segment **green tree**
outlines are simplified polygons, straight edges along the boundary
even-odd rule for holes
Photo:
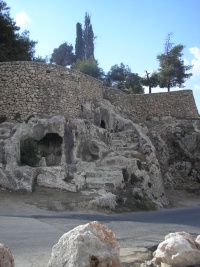
[[[87,12],[86,12],[85,16],[84,29],[83,35],[84,45],[84,58],[86,59],[90,59],[88,58],[93,57],[94,59],[94,43],[95,37],[93,31],[92,25],[91,22],[91,18]]]
[[[142,87],[141,78],[137,73],[129,73],[126,78],[125,82],[125,86],[127,89],[129,93],[138,94],[143,94],[144,92],[144,88]]]
[[[34,57],[33,60],[33,61],[37,62],[46,63],[48,62],[48,58],[47,55],[44,59],[42,56],[36,56],[38,57]]]
[[[184,46],[180,44],[175,46],[172,44],[171,39],[172,33],[168,33],[165,44],[165,48],[164,53],[160,54],[157,57],[157,61],[158,59],[160,65],[158,75],[159,73],[159,86],[162,88],[166,87],[167,88],[169,93],[171,87],[173,87],[178,86],[179,88],[184,87],[183,85],[186,80],[192,76],[192,74],[190,73],[185,73],[193,67],[190,65],[185,66],[183,61],[182,59]]]
[[[54,49],[53,52],[53,54],[51,56],[50,63],[54,63],[58,65],[64,66],[68,66],[73,64],[75,61],[75,56],[73,52],[73,47],[70,43],[70,45],[66,42],[65,42],[59,46],[60,47]]]
[[[121,65],[114,64],[116,65],[112,66],[110,70],[106,76],[105,83],[108,87],[109,86],[115,87],[121,90],[125,90],[130,93],[143,93],[144,91],[141,82],[141,77],[139,77],[139,75],[135,73],[132,73],[130,67],[128,66],[126,66],[122,63],[119,64]]]
[[[99,67],[98,63],[97,59],[96,61],[93,57],[89,57],[91,58],[80,60],[79,58],[72,66],[72,68],[89,75],[93,77],[98,79],[102,79],[103,74],[103,70]]]
[[[76,60],[80,59],[81,61],[84,57],[84,47],[83,32],[81,23],[77,23],[76,26],[76,36],[75,51]]]
[[[107,77],[108,75],[111,84],[110,85],[119,89],[125,89],[125,83],[127,75],[131,72],[129,67],[124,65],[123,63],[120,63],[120,65],[116,64],[115,65],[111,67],[110,72],[109,70]]]
[[[1,0],[0,3],[0,61],[17,61],[26,60],[28,61],[33,60],[35,52],[35,45],[38,43],[29,39],[29,32],[25,31],[21,34],[19,34],[19,32],[20,28],[16,26],[16,24],[12,18],[10,16],[10,9],[5,2]]]
[[[148,71],[144,71],[146,72],[146,76],[145,78],[141,78],[141,81],[142,85],[150,87],[149,88],[149,93],[151,93],[151,89],[158,86],[159,84],[159,76],[157,72],[149,73]]]

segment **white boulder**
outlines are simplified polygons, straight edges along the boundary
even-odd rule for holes
[[[0,244],[0,266],[5,267],[14,267],[14,259],[10,250],[8,247],[1,243]]]
[[[170,265],[174,267],[180,267],[195,266],[200,264],[200,249],[199,238],[197,238],[195,242],[189,233],[184,232],[178,232],[174,233],[171,233],[166,236],[164,241],[160,243],[157,249],[154,253],[153,263],[161,265],[162,264],[166,264]]]
[[[117,267],[121,266],[119,258],[119,253],[120,247],[118,243],[115,238],[115,235],[103,225],[96,221],[81,225],[66,233],[61,237],[57,244],[53,247],[50,260],[49,259],[48,267],[93,267],[97,266],[106,267]]]

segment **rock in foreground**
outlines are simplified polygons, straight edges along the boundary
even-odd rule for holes
[[[14,259],[11,252],[9,248],[3,244],[0,243],[0,266],[3,267],[14,267]]]
[[[119,253],[120,247],[118,243],[115,238],[114,234],[104,226],[99,223],[95,221],[84,225],[81,225],[66,233],[61,237],[57,244],[53,247],[50,260],[48,266],[49,267],[95,267],[99,266],[104,267],[117,267],[121,266],[119,258]]]
[[[176,233],[171,233],[166,236],[164,242],[160,243],[157,249],[154,253],[154,257],[153,262],[160,265],[163,264],[170,265],[176,267],[199,266],[200,264],[200,250],[199,235],[195,241],[194,241],[190,234],[189,234],[185,232],[178,232]]]

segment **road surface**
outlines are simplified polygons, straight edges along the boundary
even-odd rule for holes
[[[25,212],[9,214],[9,211],[0,212],[0,242],[6,244],[11,250],[14,256],[16,267],[42,267],[46,266],[50,257],[52,246],[57,243],[58,239],[66,232],[81,224],[96,220],[100,221],[116,234],[117,239],[123,249],[127,248],[131,251],[141,250],[156,245],[164,239],[164,236],[170,232],[185,231],[190,233],[195,237],[200,234],[200,207],[183,209],[165,210],[154,212],[144,212],[124,214],[103,215],[87,213],[62,213],[62,214],[47,212],[40,212],[33,214],[29,212]]]

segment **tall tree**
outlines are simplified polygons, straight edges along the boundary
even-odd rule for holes
[[[35,52],[35,45],[38,43],[29,39],[29,32],[25,31],[21,34],[19,34],[19,32],[20,28],[16,26],[16,24],[12,18],[10,16],[10,9],[4,1],[0,0],[0,61],[10,61],[33,60]]]
[[[51,55],[50,63],[54,63],[58,65],[64,66],[73,65],[71,64],[75,62],[75,57],[73,51],[73,46],[69,44],[66,42],[65,42],[59,46],[60,47],[54,49],[53,52],[52,57]]]
[[[190,65],[185,66],[183,61],[182,59],[184,46],[180,44],[175,46],[172,44],[171,39],[172,33],[168,33],[165,44],[165,48],[164,53],[160,54],[157,57],[157,61],[158,59],[160,65],[158,75],[159,73],[159,84],[161,88],[167,87],[169,92],[171,87],[173,87],[178,86],[179,88],[184,87],[183,85],[186,80],[192,76],[192,74],[186,72],[192,68],[192,66]]]
[[[115,64],[117,65],[112,66],[106,77],[106,79],[105,84],[108,86],[112,86],[117,88],[121,90],[124,90],[130,93],[143,93],[144,91],[141,83],[141,79],[138,74],[134,73],[132,73],[130,68],[129,66],[125,66],[122,62],[120,65]]]
[[[83,35],[84,45],[84,58],[86,59],[90,59],[88,58],[93,57],[94,59],[94,43],[95,37],[93,31],[92,25],[91,22],[91,18],[87,12],[86,12],[85,16],[84,29]]]
[[[75,51],[76,60],[78,59],[82,60],[84,57],[84,47],[83,32],[81,23],[77,23],[76,26],[76,36]]]

